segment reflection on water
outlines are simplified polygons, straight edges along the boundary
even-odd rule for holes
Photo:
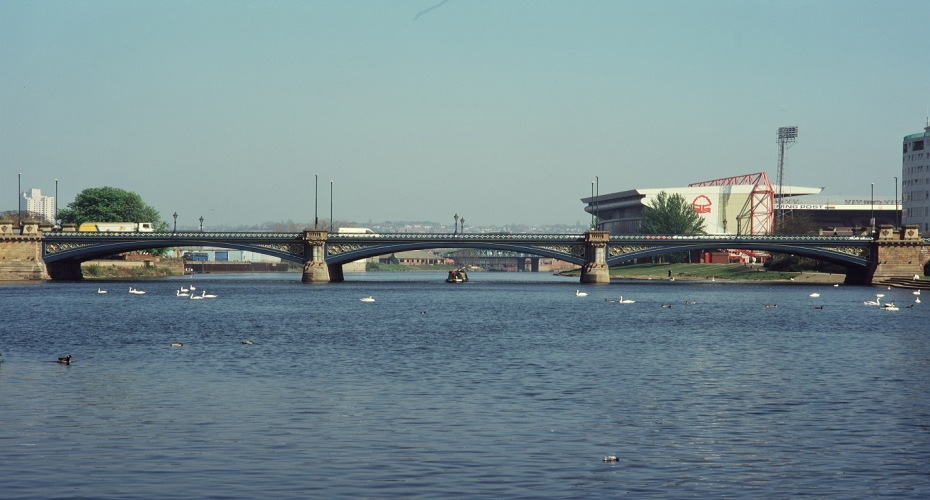
[[[339,497],[471,497],[508,498],[619,496],[886,496],[924,498],[930,493],[926,464],[930,462],[930,341],[925,327],[929,314],[906,290],[881,291],[902,308],[896,313],[862,305],[875,294],[872,288],[730,283],[628,282],[586,287],[588,297],[575,297],[578,281],[543,274],[475,273],[468,284],[448,285],[440,273],[348,275],[345,284],[300,285],[298,275],[212,275],[153,281],[64,283],[0,286],[4,315],[0,329],[0,474],[4,498]],[[197,300],[175,296],[179,285],[192,285],[217,298]],[[54,362],[69,353],[75,357],[70,367]],[[616,454],[620,461],[606,464],[601,457]],[[607,302],[622,295],[635,304]],[[130,286],[146,291],[146,295],[129,295]]]

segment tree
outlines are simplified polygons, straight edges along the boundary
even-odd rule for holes
[[[75,201],[71,203],[65,208],[58,211],[58,215],[63,223],[81,224],[87,222],[151,222],[156,231],[167,231],[169,227],[168,223],[162,220],[158,211],[144,203],[138,194],[118,188],[108,187],[86,188],[76,196]]]
[[[692,235],[705,233],[705,223],[703,219],[685,199],[684,197],[677,193],[670,196],[665,191],[661,191],[643,210],[640,232],[644,234],[671,234]]]

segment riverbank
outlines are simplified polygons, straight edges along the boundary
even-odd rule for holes
[[[845,275],[834,273],[769,271],[761,265],[725,264],[639,264],[610,267],[610,279],[640,279],[649,280],[673,278],[677,280],[710,280],[753,281],[786,281],[828,283],[842,283],[845,279]],[[560,273],[566,276],[577,276],[581,273],[579,269],[571,272]]]

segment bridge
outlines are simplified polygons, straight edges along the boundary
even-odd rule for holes
[[[874,236],[838,236],[630,235],[619,236],[600,231],[589,231],[582,234],[425,234],[393,233],[371,234],[344,234],[313,230],[296,233],[236,232],[180,232],[164,233],[44,231],[35,224],[27,224],[15,235],[10,223],[0,223],[0,262],[9,255],[25,256],[24,260],[34,262],[31,273],[41,277],[43,270],[53,280],[81,280],[80,262],[124,252],[156,248],[210,246],[258,252],[303,265],[302,281],[308,284],[343,281],[342,264],[364,258],[409,250],[444,248],[471,248],[514,252],[558,259],[580,265],[582,283],[609,283],[608,267],[626,262],[673,252],[725,249],[757,250],[809,257],[841,265],[847,269],[847,283],[871,283],[873,279],[889,277],[909,277],[923,273],[923,266],[930,258],[930,242],[921,239],[915,226],[900,228],[881,226]]]

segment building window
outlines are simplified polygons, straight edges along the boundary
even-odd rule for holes
[[[912,144],[912,150],[915,151],[919,151],[924,149],[924,141],[922,140],[917,140],[919,141],[914,141]]]

